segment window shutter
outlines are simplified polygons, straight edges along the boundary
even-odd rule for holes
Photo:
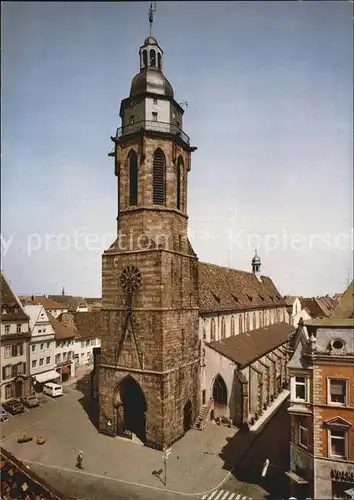
[[[154,157],[153,166],[153,203],[156,204],[163,205],[165,202],[165,156],[162,150],[158,149],[155,153]]]
[[[17,350],[16,345],[12,345],[11,348],[12,353],[12,357],[16,357],[17,353]]]
[[[16,377],[17,375],[17,365],[12,365],[11,369],[12,371],[12,377]]]
[[[7,376],[6,378],[6,367],[2,367],[2,376],[3,380],[6,380]]]
[[[133,149],[129,154],[129,174],[130,178],[129,193],[129,205],[137,205],[138,197],[138,162],[137,155]]]

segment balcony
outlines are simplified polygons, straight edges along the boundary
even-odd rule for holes
[[[131,124],[118,128],[116,132],[116,140],[122,137],[136,132],[142,130],[146,130],[164,133],[168,133],[174,135],[179,135],[182,141],[188,145],[190,145],[190,140],[189,136],[182,131],[178,126],[170,123],[154,121],[141,121]]]

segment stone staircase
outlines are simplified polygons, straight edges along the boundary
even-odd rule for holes
[[[212,406],[213,400],[214,399],[210,399],[207,404],[203,404],[201,407],[197,417],[194,424],[193,423],[192,429],[201,430],[203,430],[206,426],[207,425],[206,420]]]

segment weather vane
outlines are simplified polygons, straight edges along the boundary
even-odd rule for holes
[[[156,13],[156,2],[150,2],[149,13],[150,32],[150,38],[152,35],[152,31],[153,15],[155,11]]]

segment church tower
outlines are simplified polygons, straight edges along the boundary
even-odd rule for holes
[[[150,7],[150,35],[139,49],[140,71],[132,80],[129,97],[122,100],[120,110],[121,126],[113,137],[115,173],[118,183],[117,239],[103,255],[102,270],[102,341],[99,380],[99,430],[112,436],[121,435],[131,438],[137,437],[147,445],[161,449],[172,444],[189,429],[200,407],[200,346],[198,334],[198,262],[187,236],[187,195],[188,177],[191,167],[191,154],[196,148],[191,146],[189,137],[183,132],[183,108],[175,101],[173,88],[163,73],[163,52],[157,40],[151,36],[152,12]]]

